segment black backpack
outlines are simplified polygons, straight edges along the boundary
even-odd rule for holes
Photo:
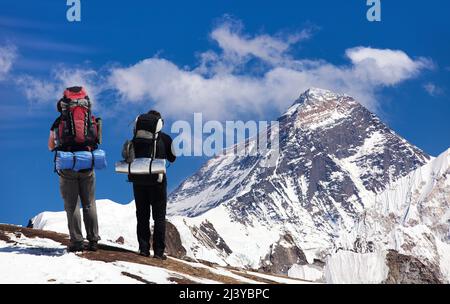
[[[158,145],[159,134],[163,126],[163,121],[161,117],[157,115],[148,113],[140,115],[136,118],[132,140],[127,140],[123,146],[122,155],[126,162],[130,163],[137,157],[156,158],[156,153]]]

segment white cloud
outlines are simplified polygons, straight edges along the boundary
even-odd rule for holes
[[[258,35],[253,37],[242,33],[243,27],[241,23],[233,20],[227,20],[211,32],[210,36],[219,46],[223,52],[223,58],[234,61],[238,61],[253,56],[271,64],[280,64],[286,60],[286,53],[291,46],[303,40],[310,38],[311,34],[310,29],[290,34],[280,34],[276,36],[272,36],[265,34]]]
[[[15,79],[17,84],[23,91],[28,100],[33,103],[45,103],[51,100],[55,102],[58,98],[58,94],[57,85],[52,81],[46,81],[35,78],[31,76],[26,75],[24,76],[19,76]]]
[[[411,59],[407,54],[400,50],[378,49],[367,47],[356,47],[358,48],[347,49],[346,54],[353,64],[355,74],[359,79],[369,81],[373,84],[388,85],[394,85],[400,82],[415,76],[423,69],[431,66],[432,64],[429,60],[422,58],[415,60]]]
[[[97,72],[91,69],[73,68],[69,68],[62,66],[58,66],[57,68],[53,69],[51,79],[41,79],[27,75],[17,76],[15,79],[17,84],[23,91],[30,103],[35,104],[41,104],[56,103],[62,96],[65,88],[73,86],[81,86],[85,87],[91,99],[96,107],[100,105],[95,102],[98,95],[105,89],[103,84],[98,78]]]
[[[3,80],[7,75],[10,71],[17,56],[17,52],[15,47],[10,45],[5,45],[7,46],[0,46],[0,80]]]
[[[435,97],[439,95],[443,94],[443,89],[439,87],[433,83],[429,82],[431,83],[427,83],[423,86],[426,92],[431,96]]]
[[[98,95],[104,90],[104,86],[96,71],[92,69],[72,68],[66,68],[62,67],[55,71],[55,77],[59,85],[60,89],[66,88],[72,86],[83,86],[88,93],[92,101],[95,102]]]
[[[130,68],[114,69],[110,78],[111,85],[121,93],[125,101],[131,102],[154,101],[156,107],[165,113],[170,113],[177,117],[190,115],[194,112],[203,112],[205,116],[217,118],[224,114],[228,115],[232,111],[244,112],[248,111],[255,112],[266,101],[259,98],[264,94],[266,89],[261,80],[246,76],[238,76],[230,74],[218,74],[208,78],[192,71],[180,69],[174,64],[164,59],[152,58],[141,61]]]
[[[192,67],[181,67],[166,59],[155,56],[145,59],[127,67],[115,67],[101,72],[79,69],[59,69],[58,73],[54,73],[51,81],[21,81],[28,97],[32,98],[35,87],[40,86],[48,100],[53,100],[55,94],[60,94],[65,86],[78,84],[85,85],[93,96],[101,95],[107,90],[115,92],[121,105],[136,105],[156,108],[173,119],[183,119],[192,116],[192,112],[203,112],[205,119],[233,119],[257,115],[266,117],[268,113],[284,111],[304,91],[310,87],[320,87],[353,96],[372,110],[377,110],[378,104],[376,94],[380,88],[395,85],[417,76],[423,70],[431,66],[431,61],[421,58],[414,59],[401,50],[379,49],[368,47],[349,48],[345,52],[349,62],[343,65],[337,65],[317,59],[294,58],[291,51],[295,44],[309,38],[311,31],[307,30],[294,33],[273,35],[263,34],[253,36],[244,34],[241,24],[227,20],[212,30],[210,37],[219,45],[219,50],[206,50],[200,54],[198,64]],[[97,104],[102,108],[113,108],[101,101]]]
[[[350,65],[338,66],[319,60],[297,60],[291,59],[281,51],[276,56],[268,52],[259,52],[258,59],[265,61],[265,56],[269,56],[269,63],[274,64],[274,58],[283,58],[283,64],[270,66],[261,74],[255,74],[250,71],[246,73],[233,73],[235,64],[212,52],[204,53],[214,58],[215,62],[208,66],[201,62],[201,68],[183,69],[168,60],[157,58],[151,58],[141,61],[130,67],[113,69],[111,74],[110,83],[122,96],[125,101],[132,102],[153,101],[156,107],[167,113],[177,117],[199,111],[212,118],[234,117],[247,113],[263,113],[270,109],[285,110],[301,92],[312,86],[325,88],[352,95],[372,110],[377,110],[378,104],[375,97],[376,90],[384,86],[393,86],[418,75],[419,72],[427,67],[427,61],[421,58],[414,60],[400,50],[387,50],[359,47],[346,50]],[[266,45],[264,49],[272,49]]]

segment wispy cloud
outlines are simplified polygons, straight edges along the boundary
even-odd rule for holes
[[[281,36],[272,36],[265,34],[251,36],[243,33],[242,27],[226,22],[212,30],[211,37],[220,47],[220,53],[210,50],[201,54],[199,65],[192,68],[179,67],[175,63],[159,57],[148,58],[128,67],[116,68],[111,71],[110,83],[121,95],[125,102],[134,103],[153,101],[156,107],[177,117],[187,113],[199,111],[210,117],[218,118],[225,115],[229,117],[258,112],[264,113],[269,109],[284,110],[303,91],[310,87],[321,87],[352,95],[373,110],[377,110],[379,105],[375,96],[378,89],[395,85],[412,78],[431,65],[431,61],[423,58],[414,59],[401,50],[379,49],[368,47],[358,47],[345,50],[349,64],[339,66],[322,60],[302,58],[294,58],[290,52],[291,46],[310,37],[308,31]],[[265,65],[262,72],[257,73],[247,64],[250,60],[260,62]]]
[[[0,80],[3,80],[11,70],[12,67],[15,59],[16,59],[17,55],[17,50],[15,46],[9,45],[5,45],[7,46],[0,46]]]
[[[80,85],[85,87],[94,103],[95,103],[96,97],[104,88],[103,84],[99,80],[98,74],[95,70],[78,68],[68,68],[63,66],[59,66],[52,71],[51,79],[42,79],[27,75],[22,75],[15,78],[16,83],[23,91],[28,100],[33,104],[37,104],[56,103],[57,100],[62,97],[64,89],[71,86]]]
[[[245,34],[243,24],[239,21],[228,18],[213,30],[210,35],[211,39],[217,43],[223,53],[215,58],[220,58],[220,61],[228,62],[232,64],[242,63],[252,58],[257,58],[267,63],[274,65],[279,65],[289,59],[288,52],[292,46],[311,37],[313,30],[310,28],[291,33],[280,33],[272,36],[267,34],[253,35]],[[205,54],[211,54],[210,51]]]
[[[41,20],[29,20],[4,16],[0,16],[0,42],[5,40],[21,49],[28,49],[38,51],[45,51],[71,53],[76,53],[85,54],[95,52],[95,47],[82,45],[75,43],[71,43],[64,41],[57,41],[48,38],[48,35],[42,35],[43,32],[47,33],[53,31],[57,31],[61,25],[42,22]]]
[[[191,116],[193,112],[202,112],[207,119],[230,119],[250,115],[265,115],[273,110],[281,112],[287,108],[299,94],[310,87],[321,87],[352,95],[371,109],[377,111],[379,104],[376,97],[378,90],[384,87],[391,87],[418,76],[420,72],[432,66],[432,62],[424,58],[413,58],[401,50],[379,49],[368,47],[356,47],[345,50],[347,64],[336,65],[320,59],[296,58],[291,51],[295,45],[311,37],[311,30],[305,30],[292,33],[251,35],[245,33],[242,23],[226,20],[215,27],[210,34],[211,39],[219,46],[218,50],[211,49],[200,53],[198,63],[192,67],[182,67],[169,60],[155,56],[145,59],[126,67],[120,66],[105,68],[102,74],[93,70],[58,68],[68,73],[53,73],[50,79],[40,80],[26,77],[18,81],[29,98],[33,98],[34,88],[42,88],[42,95],[52,100],[65,84],[85,84],[96,96],[113,91],[119,104],[129,106],[153,105],[166,115],[176,119]],[[104,108],[110,108],[106,102],[100,101],[98,105]]]
[[[423,85],[423,86],[426,92],[431,96],[435,97],[443,94],[444,93],[443,89],[437,86],[436,84],[430,82]]]
[[[49,40],[45,38],[38,38],[27,36],[21,36],[17,34],[11,40],[17,47],[30,49],[38,51],[49,51],[54,52],[73,53],[86,54],[91,53],[96,50],[91,46],[78,45],[73,43],[69,43],[58,41]]]
[[[0,26],[4,28],[19,29],[41,30],[48,30],[53,29],[56,27],[53,25],[49,25],[51,24],[44,23],[41,21],[36,21],[10,17],[6,16],[0,16]]]

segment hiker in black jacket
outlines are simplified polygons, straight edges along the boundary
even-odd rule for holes
[[[150,253],[150,239],[151,235],[149,222],[151,213],[154,221],[153,245],[154,257],[163,260],[168,259],[164,253],[165,247],[165,224],[167,196],[167,179],[165,174],[160,174],[138,175],[128,174],[129,181],[133,183],[133,189],[136,207],[137,225],[137,236],[139,244],[139,251],[140,255],[149,257]],[[176,158],[172,150],[172,140],[170,136],[160,131],[163,125],[163,121],[160,113],[151,109],[148,113],[139,115],[136,119],[133,142],[135,158],[148,158],[165,159],[170,162],[174,162]],[[154,144],[156,139],[156,151]]]

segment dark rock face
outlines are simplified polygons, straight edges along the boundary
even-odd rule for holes
[[[213,225],[209,221],[205,221],[198,227],[191,227],[194,236],[207,248],[215,249],[224,254],[224,255],[228,255],[232,253],[232,251],[225,242],[215,229]]]
[[[416,258],[411,256],[401,254],[394,250],[390,250],[387,255],[386,259],[389,270],[388,276],[384,283],[389,284],[439,284],[444,283],[439,279],[440,275],[439,267],[432,265],[426,265]]]
[[[295,243],[291,235],[285,233],[277,243],[271,245],[270,251],[262,262],[261,261],[262,266],[260,270],[271,273],[280,274],[287,274],[292,265],[296,264],[303,265],[307,264],[306,256],[302,250]]]
[[[370,253],[375,251],[375,246],[373,242],[371,241],[367,241],[367,242],[362,240],[358,237],[355,241],[353,245],[353,251],[357,253]]]
[[[177,229],[173,224],[168,221],[166,221],[166,253],[171,256],[177,258],[183,258],[186,254],[186,250],[182,245],[181,238],[179,233]]]
[[[30,218],[26,227],[29,228],[33,228],[33,223],[31,219]]]

